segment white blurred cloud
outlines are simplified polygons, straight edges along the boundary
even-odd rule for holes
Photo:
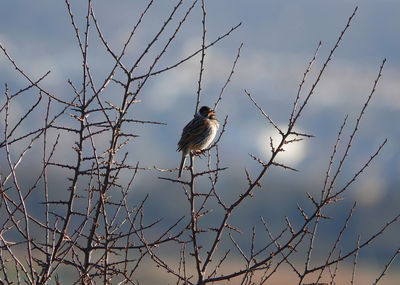
[[[353,194],[356,201],[362,205],[371,206],[378,203],[385,197],[387,190],[386,184],[379,172],[370,170],[367,175],[363,176],[360,180],[356,185]]]
[[[199,78],[200,64],[200,53],[179,67],[169,71],[158,78],[154,83],[150,91],[149,98],[151,100],[153,108],[157,110],[166,110],[177,104],[177,102],[181,96],[185,96],[189,94],[193,97],[197,89],[197,83]],[[222,85],[228,76],[232,65],[232,55],[223,53],[223,50],[213,49],[206,50],[205,65],[205,69],[203,74],[202,85],[203,90],[208,86],[214,84]],[[201,47],[201,39],[197,37],[193,37],[184,42],[179,53],[180,55],[176,61],[186,57]]]
[[[314,99],[316,103],[326,106],[338,107],[345,104],[358,105],[365,101],[371,90],[378,73],[380,63],[378,61],[376,65],[362,65],[345,61],[336,60],[334,64],[328,68],[327,72],[321,82],[317,89],[318,95]],[[400,90],[400,71],[386,66],[383,71],[381,81],[378,85],[375,94],[375,104],[381,107],[399,109],[400,105],[399,94],[397,90]]]
[[[198,57],[195,57],[183,64],[183,66],[171,70],[158,77],[152,86],[148,99],[149,99],[153,108],[159,111],[169,109],[176,104],[180,97],[186,94],[195,93],[194,84],[198,75]],[[198,40],[194,38],[191,38],[183,45],[180,53],[183,58],[199,48]]]
[[[291,167],[295,167],[301,163],[304,159],[308,153],[307,146],[305,141],[299,141],[286,144],[283,147],[284,151],[279,153],[276,158],[276,162],[284,164]],[[275,149],[281,140],[281,135],[274,129],[268,129],[259,133],[257,137],[257,145],[261,153],[269,158],[270,154],[270,137],[272,138]],[[278,126],[283,130],[288,126]],[[288,138],[288,140],[297,138],[293,136]],[[301,129],[296,131],[301,132]]]
[[[303,74],[307,66],[307,61],[311,55],[273,52],[265,51],[253,52],[247,56],[243,56],[240,66],[236,74],[236,81],[245,86],[249,86],[253,89],[258,88],[268,90],[273,93],[293,93],[297,92],[297,88]],[[336,59],[328,67],[321,79],[312,100],[323,107],[332,108],[348,105],[352,107],[359,106],[365,101],[371,90],[378,73],[380,63],[378,60],[375,64],[362,64]],[[400,70],[399,70],[387,63],[383,71],[381,80],[376,88],[374,105],[385,108],[396,109],[400,109],[399,91],[400,89]],[[306,95],[315,79],[321,67],[322,58],[319,63],[314,64],[312,71],[309,75],[303,88],[302,97]]]

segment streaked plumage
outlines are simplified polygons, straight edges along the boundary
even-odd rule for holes
[[[178,147],[177,151],[182,151],[182,157],[180,167],[179,169],[178,180],[181,176],[184,165],[186,157],[191,151],[200,151],[206,149],[211,143],[214,139],[216,135],[219,125],[218,121],[215,116],[214,110],[213,110],[206,106],[203,106],[190,122],[184,127],[182,133],[181,138],[178,143]]]

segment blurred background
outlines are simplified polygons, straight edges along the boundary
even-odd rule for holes
[[[343,196],[344,200],[328,213],[335,218],[327,222],[320,230],[320,254],[323,255],[343,223],[354,201],[358,203],[344,240],[344,248],[354,246],[358,234],[366,238],[378,231],[384,223],[399,213],[400,195],[400,132],[399,128],[400,110],[400,2],[395,0],[335,1],[260,1],[219,0],[206,2],[207,14],[207,43],[242,21],[241,27],[206,51],[205,67],[200,105],[213,105],[230,72],[240,44],[244,43],[235,72],[218,108],[217,115],[221,122],[229,115],[226,131],[220,142],[221,167],[229,167],[220,178],[218,190],[226,201],[233,201],[246,188],[245,166],[254,177],[261,168],[247,153],[252,153],[267,161],[269,157],[269,137],[280,138],[275,130],[249,100],[244,91],[248,91],[279,126],[287,126],[294,98],[305,70],[320,40],[322,46],[304,89],[304,97],[357,4],[358,11],[297,125],[297,131],[311,134],[316,137],[289,146],[276,160],[299,170],[294,172],[274,168],[263,179],[263,190],[256,190],[255,197],[243,203],[234,217],[234,224],[249,233],[252,225],[261,226],[260,216],[267,220],[276,233],[285,226],[283,217],[288,216],[300,226],[301,219],[296,208],[296,202],[311,210],[305,191],[319,197],[330,156],[339,128],[348,113],[349,119],[343,138],[342,153],[359,113],[371,90],[383,58],[388,58],[381,80],[363,121],[337,185],[342,186],[358,171],[387,137],[388,142],[380,155]],[[142,101],[131,109],[133,118],[165,122],[166,126],[132,125],[125,130],[140,136],[128,146],[130,161],[152,169],[138,174],[132,198],[134,202],[149,193],[148,215],[172,221],[185,214],[188,206],[180,186],[157,179],[159,176],[175,178],[177,173],[161,173],[152,167],[170,169],[178,167],[181,155],[175,151],[182,128],[193,117],[201,57],[197,56],[173,70],[151,78],[138,98]],[[51,74],[41,85],[62,99],[72,98],[73,92],[67,82],[70,78],[78,87],[82,76],[81,55],[64,1],[46,0],[20,0],[0,2],[0,41],[17,63],[33,78],[38,78],[51,69]],[[94,10],[106,40],[114,50],[119,51],[147,3],[143,1],[99,1],[94,1]],[[156,69],[173,64],[201,48],[201,8],[198,4]],[[129,66],[153,37],[173,7],[175,1],[155,1],[154,5],[138,30],[123,62]],[[400,224],[395,225],[362,254],[362,263],[378,272],[399,246]],[[110,70],[113,62],[93,29],[90,35],[89,63],[98,86]],[[5,81],[14,93],[29,83],[11,67],[5,56],[0,55],[0,77],[3,94]],[[137,72],[142,74],[173,31],[185,9],[182,9],[169,29],[147,56]],[[64,133],[56,159],[73,162],[69,154],[74,138]],[[35,174],[35,163],[42,155],[32,152],[20,169],[27,177],[26,186]],[[83,29],[87,5],[85,1],[71,0],[72,10],[78,25]],[[66,178],[62,171],[54,170],[53,197],[63,197]],[[11,107],[11,120],[24,112],[27,96],[24,101],[15,102]],[[122,90],[112,85],[103,94],[118,103]],[[24,125],[25,130],[42,123],[42,114],[36,113],[30,123]],[[206,158],[196,160],[196,168],[206,167]],[[58,124],[71,124],[72,119],[64,115]],[[236,238],[244,243],[251,237],[244,233]],[[398,271],[400,267],[397,260],[389,272]],[[107,138],[98,142],[99,148],[107,146]],[[219,222],[218,211],[209,222]],[[206,179],[199,185],[208,185]]]

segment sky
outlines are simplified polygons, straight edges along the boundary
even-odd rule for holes
[[[349,114],[348,125],[344,132],[344,143],[348,140],[356,119],[371,90],[383,59],[387,59],[379,84],[362,122],[339,183],[344,183],[369,159],[386,137],[389,141],[378,158],[346,195],[343,209],[348,209],[355,199],[360,207],[354,218],[359,230],[367,233],[398,213],[400,174],[400,91],[400,1],[393,0],[335,1],[307,0],[303,1],[220,0],[206,2],[207,43],[239,23],[243,24],[228,37],[206,51],[201,103],[207,105],[214,103],[230,72],[239,47],[243,43],[237,66],[217,111],[220,121],[229,116],[227,130],[220,143],[222,164],[229,167],[221,186],[227,199],[234,197],[240,190],[229,192],[234,185],[245,186],[244,166],[255,174],[260,167],[247,154],[252,153],[267,160],[269,156],[269,137],[278,139],[277,133],[250,101],[243,90],[247,90],[279,126],[287,126],[291,108],[302,76],[320,41],[322,45],[304,88],[308,91],[352,12],[358,6],[356,15],[321,79],[310,102],[298,123],[298,131],[316,136],[288,147],[277,159],[301,171],[294,173],[278,169],[273,171],[263,180],[270,190],[259,194],[253,211],[243,211],[243,221],[263,215],[279,219],[292,212],[297,201],[305,196],[304,192],[319,193],[338,130],[345,116]],[[50,75],[42,85],[62,98],[70,98],[72,92],[67,80],[80,83],[82,64],[79,50],[64,1],[40,0],[9,0],[0,2],[0,41],[18,64],[33,78],[38,78],[51,69]],[[131,131],[141,136],[127,148],[131,154],[131,162],[139,161],[145,167],[173,168],[179,166],[180,154],[176,152],[176,145],[183,127],[192,117],[195,104],[200,57],[195,57],[173,70],[154,77],[147,83],[140,96],[141,103],[133,108],[135,118],[165,122],[166,126],[132,126]],[[94,1],[94,9],[104,35],[112,49],[119,50],[146,4],[145,1],[103,1]],[[157,68],[170,65],[201,47],[201,8],[197,5]],[[159,1],[155,3],[128,49],[124,62],[128,65],[144,48],[158,30],[176,1]],[[170,185],[156,179],[161,174],[153,170],[139,176],[137,191],[142,194],[149,192],[155,194],[155,205],[161,213],[179,214],[174,201],[179,201],[178,190],[169,189]],[[98,85],[109,70],[112,61],[93,28],[90,35],[89,62],[95,81]],[[0,55],[0,81],[3,94],[5,81],[14,92],[28,84],[8,63],[5,56]],[[86,6],[85,1],[71,0],[71,7],[79,27],[83,27]],[[144,60],[143,67],[137,70],[140,74],[168,37],[164,36]],[[104,93],[111,100],[117,100],[120,89],[111,86]],[[15,119],[25,108],[23,100],[12,106]],[[376,227],[369,229],[368,220],[364,219],[366,212],[376,218]],[[161,188],[166,188],[173,201],[165,202],[162,194],[158,195]],[[62,140],[63,149],[69,149],[74,139],[66,136]],[[58,159],[69,161],[67,151],[61,151]],[[181,11],[168,32],[172,32],[182,14]],[[388,239],[391,245],[396,243],[393,232]],[[106,147],[107,143],[106,139],[98,141],[100,147]],[[69,123],[70,118],[60,118],[62,123]],[[265,207],[266,202],[276,203],[276,206]],[[338,216],[345,215],[342,210],[337,209]],[[205,160],[199,162],[199,167],[204,167]],[[185,1],[184,7],[189,7],[191,2]]]

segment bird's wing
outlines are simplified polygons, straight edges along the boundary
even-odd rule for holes
[[[198,138],[203,135],[207,127],[207,123],[205,119],[199,117],[195,117],[194,119],[187,124],[184,128],[182,132],[181,138],[178,143],[178,151],[182,150],[183,147],[191,142],[197,141],[197,137]]]

